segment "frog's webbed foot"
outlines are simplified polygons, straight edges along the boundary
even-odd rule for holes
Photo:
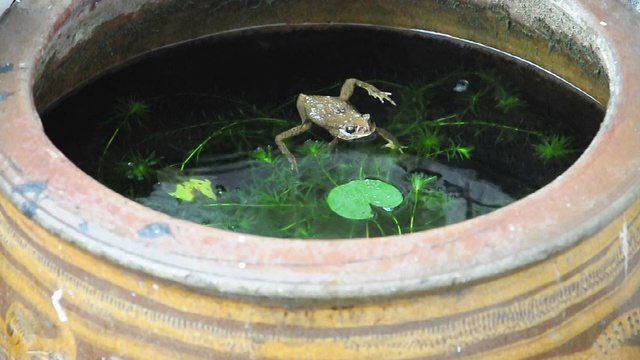
[[[374,86],[368,83],[363,82],[361,81],[357,81],[356,84],[367,91],[369,95],[375,98],[380,100],[383,104],[385,100],[395,106],[396,104],[390,97],[391,93],[389,92],[385,92],[378,89]]]
[[[388,142],[382,147],[385,148],[385,147],[390,149],[395,151],[396,150],[400,152],[401,153],[403,153],[403,149],[407,147],[406,146],[402,146],[394,136],[383,128],[377,127],[376,129],[376,133],[380,135],[383,139],[384,139]]]
[[[381,147],[385,148],[389,148],[394,151],[399,151],[400,153],[404,153],[403,149],[406,148],[407,148],[407,146],[403,146],[397,143],[395,143],[389,140],[387,140],[388,142],[384,145]]]
[[[396,104],[390,97],[391,93],[382,91],[378,89],[374,86],[370,84],[354,78],[350,78],[345,81],[341,90],[340,98],[346,101],[350,98],[354,90],[354,86],[358,85],[357,86],[367,91],[369,95],[379,100],[384,103],[384,100],[386,100],[390,103],[395,106]]]
[[[386,100],[390,103],[395,106],[396,104],[390,97],[391,93],[382,91],[372,86],[370,88],[366,88],[367,91],[369,95],[375,98],[380,100],[383,104],[385,99]]]

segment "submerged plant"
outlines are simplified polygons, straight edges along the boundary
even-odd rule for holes
[[[542,138],[542,142],[534,145],[534,149],[537,157],[545,164],[554,159],[564,158],[578,150],[572,148],[572,138],[566,136],[554,134],[549,136]]]
[[[151,152],[149,155],[145,156],[138,152],[134,152],[126,162],[119,164],[120,171],[124,174],[127,179],[134,181],[154,181],[158,171],[158,167],[160,163],[160,159],[158,159],[155,152]]]
[[[463,160],[471,160],[475,150],[486,146],[486,139],[491,139],[496,143],[519,135],[525,143],[527,136],[540,135],[538,131],[521,126],[523,122],[518,111],[526,110],[525,105],[516,92],[511,90],[509,84],[493,72],[474,72],[456,72],[431,82],[421,80],[405,87],[398,85],[398,106],[391,110],[392,121],[389,126],[395,134],[409,144],[408,152],[430,159]]]
[[[444,153],[448,160],[455,160],[453,159],[462,160],[466,160],[470,159],[474,148],[473,146],[463,146],[457,143],[450,140],[450,146],[444,152]]]
[[[300,152],[301,154],[310,156],[314,158],[326,158],[330,155],[327,143],[322,141],[317,141],[307,140],[303,145],[298,147],[296,150]]]
[[[103,149],[98,165],[98,175],[101,175],[104,160],[111,147],[121,131],[133,132],[134,126],[142,127],[145,119],[147,119],[150,114],[150,104],[144,101],[138,100],[133,96],[127,98],[118,100],[114,110],[113,115],[104,122],[103,125],[115,126],[115,129],[112,133]]]
[[[437,180],[437,176],[428,176],[422,173],[412,173],[409,180],[411,184],[411,194],[413,198],[413,201],[411,209],[410,221],[409,228],[409,232],[414,232],[414,225],[419,201],[421,197],[420,194],[425,190],[427,185]]]
[[[143,153],[134,150],[124,155],[123,159],[115,164],[112,170],[106,173],[105,177],[99,179],[116,190],[121,192],[131,199],[135,199],[141,194],[147,193],[151,184],[155,183],[157,174],[161,164],[161,159],[157,157],[155,152],[148,153]]]
[[[267,163],[272,163],[274,159],[272,153],[272,149],[270,145],[269,145],[265,147],[266,148],[260,147],[256,148],[250,155],[251,158]]]
[[[447,143],[446,137],[440,133],[440,130],[431,126],[421,126],[417,128],[417,133],[415,137],[413,137],[412,146],[420,155],[430,158],[434,157],[435,154],[439,154],[442,150],[443,146]]]
[[[486,72],[475,72],[474,74],[480,78],[487,86],[486,91],[491,92],[495,101],[495,108],[500,110],[505,114],[515,109],[523,107],[526,104],[520,98],[516,92],[512,90],[511,84],[503,79],[503,76],[493,71],[488,71]]]
[[[497,103],[495,107],[503,111],[504,114],[516,108],[522,107],[524,104],[520,98],[509,92],[504,88],[498,88],[495,93],[495,98]]]
[[[147,119],[150,114],[151,105],[146,101],[138,100],[135,96],[131,96],[124,99],[120,99],[116,104],[113,116],[110,121],[114,122],[120,126],[124,127],[131,132],[133,124],[140,126],[143,126],[143,121]]]
[[[223,117],[215,122],[220,125],[215,127],[211,133],[196,145],[193,149],[189,150],[185,158],[181,163],[180,169],[184,170],[189,163],[193,160],[198,160],[203,150],[215,139],[220,138],[224,138],[226,143],[230,142],[230,138],[232,139],[234,134],[238,133],[245,144],[250,144],[245,135],[248,131],[247,128],[256,127],[256,124],[288,124],[288,120],[272,117],[261,116],[259,117],[253,117],[238,119],[227,119]],[[267,145],[267,150],[258,148],[254,155],[263,157],[260,160],[267,162],[272,159],[269,153],[270,149]],[[239,151],[243,149],[237,149],[234,151]]]
[[[364,138],[357,142],[343,144],[336,150],[329,150],[330,137],[323,132],[309,132],[307,141],[298,141],[294,151],[300,174],[293,173],[288,159],[273,146],[275,135],[289,128],[298,120],[293,102],[262,107],[233,100],[219,111],[214,106],[190,122],[173,120],[174,127],[165,130],[165,137],[158,135],[156,143],[163,141],[176,151],[169,161],[163,152],[162,157],[179,176],[168,179],[158,175],[159,184],[155,198],[140,200],[157,209],[210,226],[276,237],[331,238],[382,236],[389,234],[421,231],[482,213],[472,200],[463,201],[468,194],[463,185],[452,185],[452,179],[429,175],[433,160],[467,162],[477,156],[486,161],[489,153],[497,161],[520,158],[512,155],[513,144],[529,150],[534,142],[536,155],[545,162],[572,153],[571,140],[536,129],[526,105],[514,91],[494,77],[465,71],[433,81],[422,80],[408,86],[386,83],[393,91],[398,105],[374,116],[381,126],[391,131],[406,148],[403,155],[381,149],[380,144]],[[128,140],[142,156],[128,166],[126,176],[133,179],[153,179],[155,170],[154,153],[144,152],[137,141]],[[138,106],[136,111],[125,111],[123,104],[115,131],[107,147],[118,136],[144,126],[145,106]],[[455,164],[448,169],[454,173],[456,167],[468,164]],[[461,79],[469,79],[461,86],[455,85]],[[524,156],[534,157],[531,151],[523,151]],[[129,110],[137,107],[130,101]]]

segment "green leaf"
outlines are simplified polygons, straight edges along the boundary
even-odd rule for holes
[[[345,218],[356,220],[361,220],[373,218],[372,206],[381,207],[391,209],[396,207],[403,202],[403,195],[397,188],[385,182],[378,180],[367,179],[365,180],[355,180],[345,184],[336,187],[331,190],[328,195],[327,202],[332,211]]]
[[[213,190],[211,185],[211,181],[207,179],[198,179],[192,178],[179,184],[178,183],[174,192],[168,194],[180,200],[184,201],[191,202],[195,201],[197,194],[195,193],[199,193],[212,200],[216,200],[216,196]]]

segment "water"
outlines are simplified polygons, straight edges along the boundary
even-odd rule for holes
[[[567,169],[592,140],[604,115],[602,106],[575,88],[531,65],[483,47],[424,32],[351,25],[266,27],[225,33],[165,48],[139,57],[95,79],[42,112],[44,127],[51,140],[79,167],[109,187],[152,208],[202,224],[247,233],[288,238],[338,238],[382,236],[414,232],[454,223],[487,213],[536,191]],[[369,113],[377,125],[395,136],[403,147],[402,152],[382,147],[386,142],[377,135],[338,144],[333,153],[326,146],[333,138],[319,126],[285,141],[296,158],[301,173],[297,174],[275,145],[274,136],[301,123],[295,103],[298,94],[339,96],[342,83],[353,76],[390,93],[397,106],[379,102],[358,88],[350,100],[361,113]]]

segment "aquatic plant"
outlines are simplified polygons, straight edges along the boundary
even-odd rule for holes
[[[524,104],[522,100],[513,94],[509,92],[504,88],[498,88],[495,93],[496,107],[506,113],[516,108],[522,107]]]
[[[477,76],[487,84],[486,91],[492,93],[496,108],[506,114],[512,110],[523,107],[526,104],[520,98],[515,91],[512,90],[510,83],[503,78],[503,76],[494,71],[478,72],[479,71],[472,73]]]
[[[406,147],[404,153],[384,151],[377,142],[343,142],[333,154],[327,146],[331,139],[323,129],[313,129],[292,146],[301,174],[293,173],[287,159],[273,147],[274,135],[289,128],[299,120],[291,98],[280,104],[261,107],[235,99],[216,99],[229,104],[212,106],[208,113],[203,111],[187,120],[164,117],[158,121],[160,129],[140,141],[120,139],[131,145],[127,157],[134,159],[135,153],[142,154],[126,170],[125,175],[149,184],[155,173],[159,181],[151,197],[141,199],[136,195],[146,193],[134,186],[128,195],[153,208],[206,225],[242,232],[289,238],[333,238],[381,236],[419,231],[447,224],[450,220],[449,210],[457,206],[457,213],[478,214],[471,200],[464,201],[451,195],[451,191],[463,197],[468,195],[463,188],[447,188],[447,181],[419,169],[423,159],[454,162],[474,160],[475,155],[486,156],[488,147],[504,146],[503,155],[495,160],[504,162],[515,157],[510,144],[518,144],[522,150],[534,148],[535,154],[522,154],[546,161],[563,157],[572,152],[571,142],[551,132],[538,130],[527,118],[529,109],[519,96],[497,78],[472,72],[460,72],[431,81],[421,80],[407,86],[385,82],[393,91],[397,106],[377,115],[376,119]],[[121,120],[129,116],[128,127],[122,122],[114,122],[115,129],[111,140],[145,126],[146,111],[142,110],[139,116],[129,115],[123,110],[118,112]],[[155,147],[163,148],[162,159],[169,167],[157,172]],[[461,78],[465,80],[464,86],[458,86]],[[171,154],[165,148],[175,149]]]
[[[104,160],[109,150],[119,134],[124,130],[128,132],[132,132],[135,126],[142,127],[144,122],[150,114],[150,104],[144,101],[137,100],[135,96],[131,96],[126,98],[119,99],[116,104],[112,116],[107,119],[101,126],[114,126],[115,128],[105,145],[98,163],[98,175],[100,176],[102,171]]]
[[[447,159],[449,160],[458,158],[456,159],[462,160],[467,159],[467,160],[471,158],[471,154],[475,148],[472,146],[462,146],[456,143],[452,142],[451,141],[451,145],[449,149],[446,153]]]
[[[572,154],[578,151],[572,147],[573,139],[570,137],[553,134],[548,136],[543,137],[541,142],[534,145],[535,154],[545,164],[555,159],[564,158],[571,154]]]
[[[327,198],[327,202],[331,210],[337,214],[348,219],[357,220],[371,219],[374,215],[372,210],[372,206],[378,207],[389,211],[401,204],[404,198],[401,192],[394,186],[379,180],[368,179],[362,180],[354,180],[348,183],[337,186],[330,191]]]
[[[313,139],[314,133],[310,131],[310,138],[292,149],[298,160],[300,175],[294,174],[285,158],[271,147],[273,134],[288,127],[298,118],[289,119],[282,105],[266,110],[247,105],[232,113],[221,113],[211,120],[204,137],[195,144],[178,167],[188,175],[190,166],[197,168],[199,159],[209,146],[213,149],[229,142],[235,146],[230,152],[245,153],[246,170],[238,173],[239,183],[223,185],[236,189],[213,198],[201,195],[198,188],[202,184],[208,192],[215,183],[194,184],[191,176],[165,191],[171,196],[185,201],[183,216],[189,212],[202,223],[234,230],[281,237],[365,237],[417,231],[444,224],[446,220],[445,214],[450,198],[438,183],[438,178],[417,172],[403,178],[397,171],[405,171],[393,163],[402,159],[441,158],[451,161],[471,159],[476,145],[468,142],[472,137],[461,135],[460,130],[467,131],[472,128],[475,133],[495,129],[531,136],[534,132],[501,122],[486,120],[487,113],[497,109],[491,98],[482,95],[492,89],[483,89],[475,95],[469,103],[459,102],[459,107],[450,112],[432,105],[432,97],[438,95],[436,84],[414,84],[411,89],[397,88],[398,106],[388,114],[405,127],[395,127],[392,132],[407,143],[406,156],[382,151],[374,143],[342,144],[337,154],[331,154],[325,140]],[[419,117],[422,121],[407,121],[406,117]],[[265,127],[276,128],[269,132],[262,132]],[[400,208],[406,197],[409,205]],[[364,151],[350,152],[349,148],[356,148]],[[201,207],[206,207],[206,212],[198,209],[199,202]],[[403,101],[407,96],[411,99],[408,104]]]
[[[328,143],[322,141],[312,140],[306,140],[303,145],[300,146],[295,150],[301,154],[313,157],[314,158],[325,158],[331,155],[330,154],[328,148]]]
[[[425,123],[421,126],[416,127],[417,134],[412,138],[411,147],[420,155],[429,158],[433,158],[442,151],[444,144],[448,142],[445,136],[441,134],[439,129]]]
[[[255,149],[250,155],[251,158],[262,161],[268,163],[272,163],[273,161],[272,149],[270,145],[268,145],[265,147],[261,146]]]
[[[419,80],[407,86],[396,84],[397,90],[393,92],[398,98],[398,106],[389,110],[390,122],[388,128],[403,142],[408,144],[408,153],[434,160],[459,161],[471,160],[478,150],[483,155],[488,145],[493,144],[493,152],[503,152],[504,156],[495,157],[493,161],[502,161],[507,166],[516,160],[508,144],[518,143],[524,147],[536,143],[545,138],[556,136],[555,141],[547,140],[536,146],[537,156],[542,159],[563,158],[572,150],[566,151],[556,147],[564,145],[560,138],[553,132],[536,128],[536,123],[528,120],[535,110],[528,107],[526,103],[507,81],[492,71],[470,71],[453,73],[431,81]],[[552,145],[557,148],[548,149]]]
[[[158,171],[161,166],[161,160],[153,150],[149,153],[142,153],[136,150],[132,150],[124,155],[123,154],[122,160],[117,162],[111,171],[108,172],[101,180],[112,186],[115,190],[123,192],[127,196],[133,199],[140,194],[148,191],[149,186],[155,182]]]
[[[423,173],[418,172],[411,174],[409,179],[411,186],[411,195],[413,199],[411,209],[409,228],[409,232],[413,233],[415,229],[414,226],[419,202],[421,198],[420,194],[425,190],[427,185],[437,180],[437,176],[428,176]]]
[[[119,125],[116,127],[124,127],[131,132],[133,125],[143,126],[143,121],[147,119],[151,111],[151,107],[149,103],[143,100],[139,100],[134,96],[130,96],[123,99],[119,99],[116,104],[113,116],[109,121],[111,122],[115,122]]]
[[[160,160],[156,155],[155,151],[153,151],[149,154],[145,156],[136,151],[133,151],[129,158],[118,164],[119,171],[128,179],[134,181],[155,181],[160,162]]]
[[[345,173],[344,164],[337,163],[331,161],[331,155],[327,142],[307,140],[304,144],[300,146],[296,151],[304,156],[299,165],[300,168],[305,169],[304,179],[326,179],[332,184],[337,186],[336,175]]]
[[[193,160],[198,160],[205,147],[213,140],[219,138],[224,138],[226,143],[235,143],[232,140],[234,136],[241,135],[246,146],[251,146],[255,144],[249,140],[243,135],[250,132],[248,127],[256,127],[259,123],[282,124],[286,124],[289,122],[285,119],[270,117],[264,117],[252,117],[240,119],[219,119],[216,123],[221,125],[214,128],[214,130],[205,138],[189,151],[180,165],[181,170],[184,170],[189,163]],[[267,159],[265,151],[265,157],[263,160]],[[240,151],[242,149],[236,149],[236,151]]]

